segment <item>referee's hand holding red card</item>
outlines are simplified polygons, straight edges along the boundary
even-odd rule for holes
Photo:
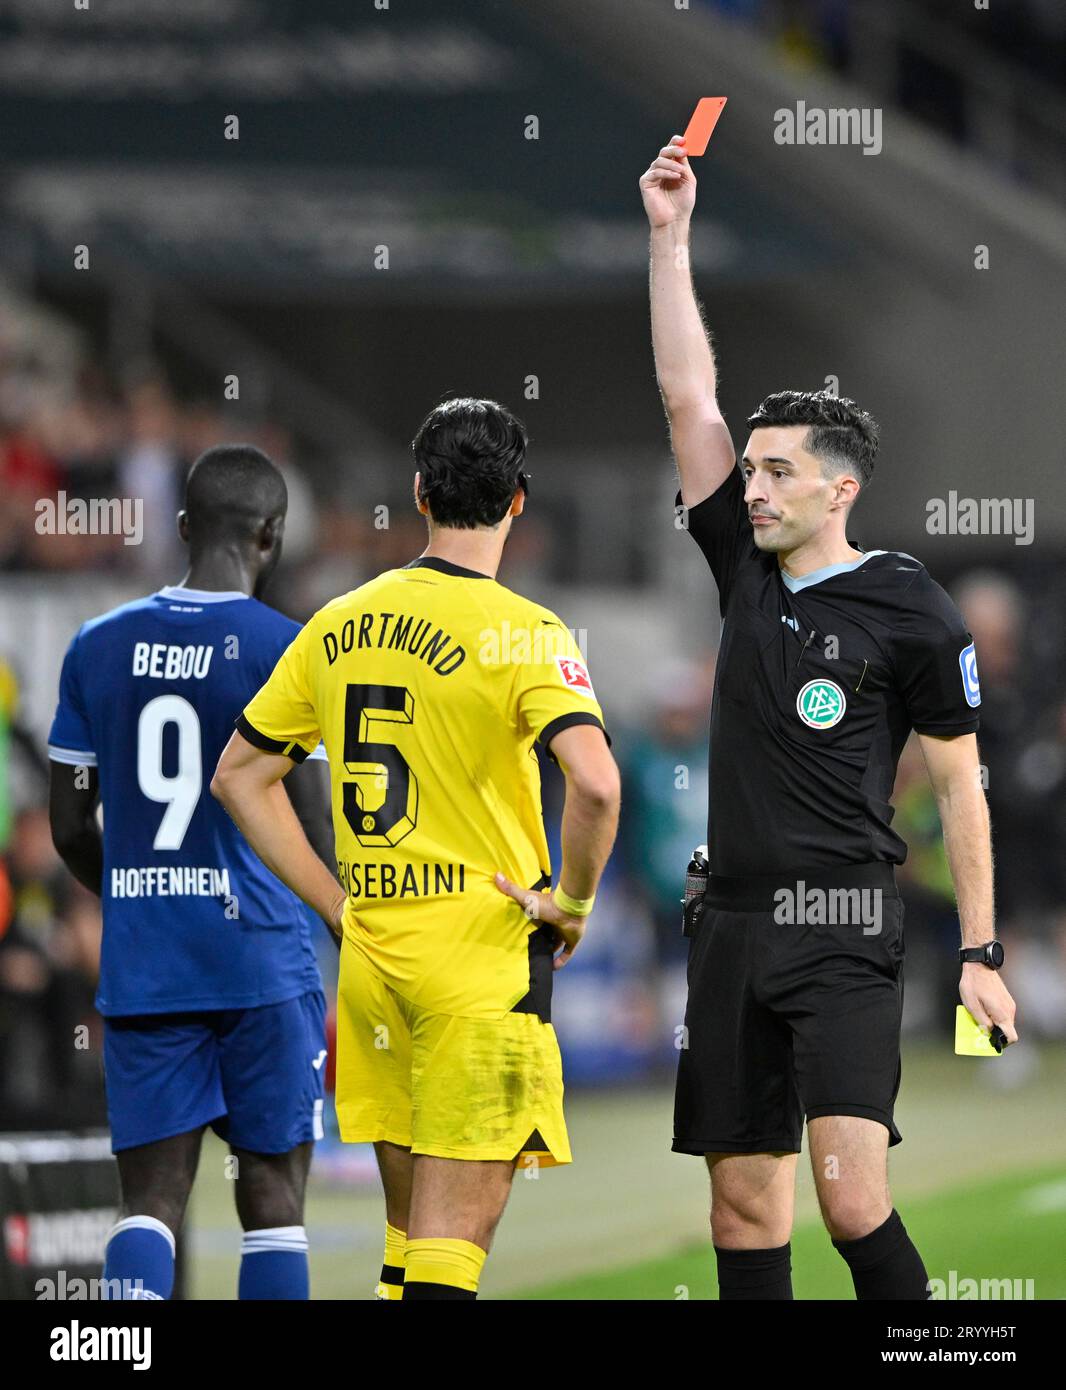
[[[688,222],[695,206],[696,180],[685,152],[684,137],[675,134],[638,181],[646,213],[653,228],[667,226],[675,222]]]

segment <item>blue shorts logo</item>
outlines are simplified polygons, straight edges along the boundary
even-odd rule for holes
[[[971,642],[960,654],[959,660],[965,697],[969,707],[977,707],[981,702],[981,698],[974,643]]]

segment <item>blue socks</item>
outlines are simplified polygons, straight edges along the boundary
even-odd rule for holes
[[[144,1299],[168,1300],[174,1284],[175,1238],[165,1223],[146,1215],[134,1215],[117,1222],[108,1239],[103,1276],[106,1282],[102,1291],[104,1298],[129,1300]],[[304,1226],[289,1226],[248,1232],[243,1235],[238,1291],[239,1300],[309,1300],[308,1243]]]
[[[308,1243],[304,1226],[289,1226],[246,1232],[243,1237],[238,1292],[239,1300],[309,1300]]]
[[[107,1244],[103,1274],[104,1281],[117,1281],[103,1286],[102,1295],[105,1299],[134,1300],[141,1299],[164,1300],[169,1298],[173,1288],[175,1260],[175,1238],[169,1228],[156,1218],[145,1215],[134,1215],[119,1221],[112,1230]]]

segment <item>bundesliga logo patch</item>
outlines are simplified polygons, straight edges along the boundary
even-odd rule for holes
[[[970,707],[980,706],[981,698],[974,643],[971,642],[960,654],[959,660],[965,698]]]
[[[834,682],[819,678],[804,685],[797,696],[796,708],[801,720],[809,727],[820,730],[832,727],[840,721],[846,711],[846,701],[842,689]]]
[[[583,662],[573,658],[557,657],[556,661],[563,680],[568,687],[593,700],[595,696],[587,668]]]

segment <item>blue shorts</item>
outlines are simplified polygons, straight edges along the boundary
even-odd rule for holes
[[[289,1000],[254,1008],[105,1018],[104,1048],[105,1079],[113,1153],[168,1138],[208,1125],[233,1147],[264,1154],[283,1153],[304,1142],[321,1137],[326,1054],[324,994],[318,989]]]

